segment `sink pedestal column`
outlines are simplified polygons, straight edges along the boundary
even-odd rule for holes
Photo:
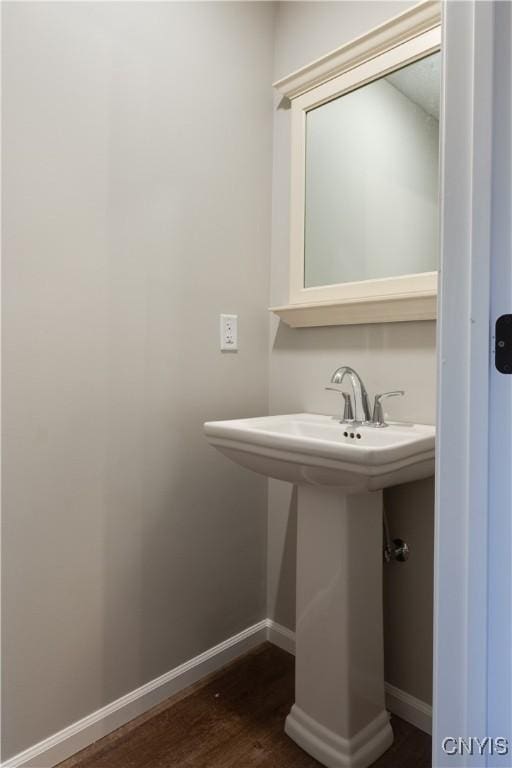
[[[301,747],[328,768],[367,768],[393,743],[393,734],[385,707],[384,684],[382,583],[382,492],[348,494],[338,489],[315,486],[300,486],[298,490],[297,612],[296,621],[296,682],[295,703],[286,721],[285,732]]]

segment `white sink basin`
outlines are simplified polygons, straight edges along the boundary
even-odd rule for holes
[[[261,474],[298,484],[336,486],[351,491],[374,490],[434,475],[435,427],[427,425],[396,423],[380,429],[366,426],[351,428],[328,416],[304,413],[225,421],[207,422],[203,427],[210,443],[237,463]]]
[[[284,730],[294,741],[327,768],[367,768],[392,744],[393,734],[385,707],[382,587],[382,488],[434,475],[435,427],[397,422],[383,428],[363,427],[351,428],[328,416],[302,413],[206,423],[203,427],[209,443],[240,465],[262,474],[297,484],[297,549],[295,702],[287,718]]]

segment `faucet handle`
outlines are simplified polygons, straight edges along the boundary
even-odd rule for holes
[[[350,394],[343,391],[337,388],[333,387],[326,386],[325,389],[330,391],[334,391],[343,396],[344,400],[344,409],[343,418],[340,423],[350,423],[354,421],[354,416],[352,404],[352,399]]]
[[[380,428],[388,426],[384,419],[384,415],[382,405],[382,400],[389,397],[402,396],[406,393],[402,390],[398,390],[389,392],[382,393],[375,396],[373,412],[371,426]]]

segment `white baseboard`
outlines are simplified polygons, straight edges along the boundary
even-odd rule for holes
[[[50,768],[91,744],[170,697],[219,669],[231,661],[267,640],[291,654],[295,653],[295,633],[270,619],[264,619],[212,648],[78,721],[2,763],[0,768]],[[431,721],[432,711],[430,706],[399,689],[386,683],[386,706],[393,713],[426,732],[431,734]]]
[[[267,640],[267,620],[263,620],[124,696],[2,763],[1,768],[50,768],[91,744],[175,694],[222,667],[234,659]]]
[[[388,683],[385,683],[386,701],[386,707],[389,711],[430,735],[432,731],[432,707],[424,702],[402,690]],[[267,636],[269,641],[291,654],[295,654],[295,633],[283,626],[267,618]]]
[[[423,731],[429,734],[432,734],[432,707],[421,700],[394,686],[389,683],[385,683],[386,699],[386,706],[389,711]]]
[[[285,651],[293,655],[295,654],[295,633],[287,628],[277,623],[270,619],[266,619],[267,631],[267,637],[268,641]]]

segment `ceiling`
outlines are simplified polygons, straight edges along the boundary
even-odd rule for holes
[[[424,111],[438,119],[440,110],[440,75],[441,53],[437,52],[428,56],[392,73],[384,78],[407,97],[421,107]]]

